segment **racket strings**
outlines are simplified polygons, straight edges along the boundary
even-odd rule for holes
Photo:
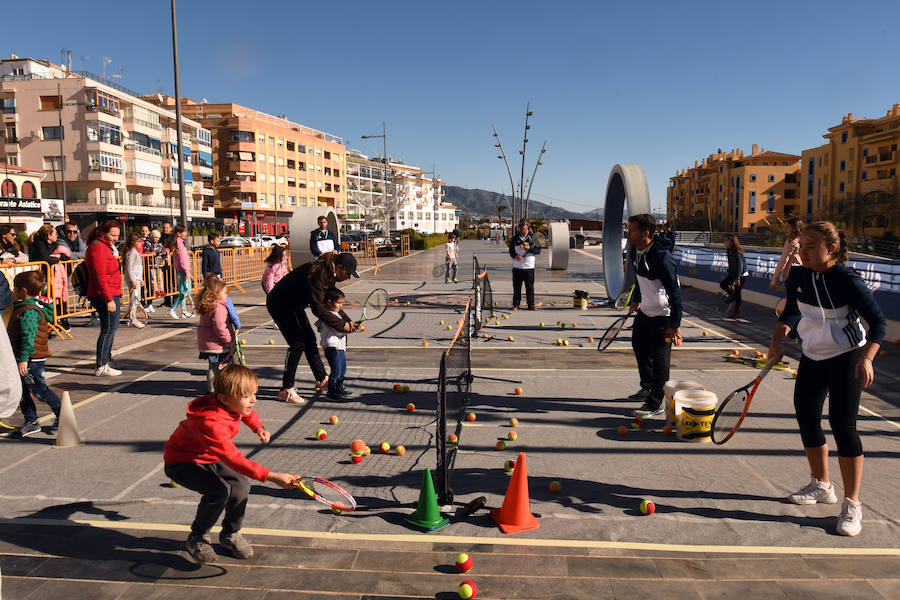
[[[731,434],[740,421],[743,415],[751,396],[749,388],[743,388],[734,392],[727,397],[717,412],[713,426],[713,436],[717,439],[723,439]]]
[[[364,307],[364,314],[370,319],[380,315],[384,312],[388,305],[389,300],[387,292],[384,290],[377,290],[371,294],[367,300]]]
[[[613,323],[604,333],[599,341],[598,348],[602,350],[609,346],[616,337],[623,327],[625,320],[620,318],[620,319]]]
[[[314,492],[317,495],[325,501],[338,509],[350,511],[356,508],[356,502],[349,494],[338,487],[327,483],[321,480],[306,481],[306,483]]]

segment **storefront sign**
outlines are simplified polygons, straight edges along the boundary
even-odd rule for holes
[[[30,214],[35,213],[40,214],[42,211],[41,202],[39,199],[31,198],[5,197],[0,197],[0,210],[14,212],[21,214],[26,213]]]

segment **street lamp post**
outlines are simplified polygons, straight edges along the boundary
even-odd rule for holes
[[[184,161],[183,153],[181,99],[180,94],[179,61],[178,56],[177,33],[176,11],[175,0],[171,0],[171,13],[173,48],[174,78],[175,103],[176,115],[176,130],[179,188],[179,196],[181,225],[187,228],[187,208],[185,194]]]
[[[383,172],[382,170],[383,186],[382,192],[383,198],[383,208],[386,212],[388,207],[387,196],[387,180],[388,160],[386,152],[386,124],[384,120],[382,123],[382,134],[378,135],[362,135],[360,139],[366,139],[381,138],[383,141]],[[382,223],[383,227],[385,227],[389,236],[390,227],[390,223],[386,224]],[[385,211],[384,215],[387,220],[389,218]]]

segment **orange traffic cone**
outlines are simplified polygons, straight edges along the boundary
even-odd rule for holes
[[[491,516],[504,533],[514,533],[540,527],[538,521],[530,511],[530,501],[528,487],[525,454],[520,452],[515,463],[515,468],[511,479],[501,508],[491,510]]]

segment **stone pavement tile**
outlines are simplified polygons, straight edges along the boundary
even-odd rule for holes
[[[51,559],[41,556],[32,556],[16,554],[5,554],[0,556],[0,570],[4,576],[29,576],[46,562]]]
[[[290,547],[252,544],[255,552],[251,562],[257,566],[284,566],[302,568],[317,568],[348,569],[352,568],[357,554],[355,550]]]
[[[756,581],[704,581],[695,583],[700,596],[704,600],[732,600],[736,598],[745,598],[755,600],[786,600],[791,597],[782,590],[775,582],[754,580]]]
[[[897,595],[885,596],[881,593],[868,582],[864,581],[843,582],[825,581],[802,582],[798,581],[780,581],[776,583],[791,600],[825,600],[829,599],[862,600],[883,600],[887,598],[897,598]]]
[[[41,594],[39,590],[46,582],[42,580],[10,576],[4,569],[2,579],[2,592],[7,599],[28,600],[44,600],[48,597]]]
[[[697,589],[702,583],[656,580],[658,581],[636,580],[624,580],[614,579],[609,582],[615,598],[620,599],[630,599],[651,598],[655,600],[699,600],[700,596]]]
[[[886,599],[893,599],[900,598],[900,573],[898,573],[898,579],[888,580],[872,580],[867,583],[877,590]]]
[[[870,556],[872,557],[854,557],[840,558],[836,557],[820,558],[805,558],[808,565],[824,579],[896,579],[900,570],[900,557]]]
[[[167,583],[163,586],[158,582],[154,584],[132,584],[115,600],[173,600],[181,598],[195,600],[262,600],[269,597],[266,590],[231,589],[217,586],[218,580],[214,578],[179,584]]]
[[[374,589],[379,574],[364,572],[306,569],[277,568],[261,566],[253,566],[240,581],[240,585],[250,588],[312,591],[320,592],[367,593]]]
[[[600,577],[622,579],[652,579],[659,578],[660,574],[653,560],[634,557],[608,558],[580,557],[567,557],[568,572],[569,576]]]
[[[819,579],[819,574],[807,565],[804,559],[795,557],[780,557],[778,558],[760,558],[756,559],[740,558],[704,559],[700,568],[704,568],[710,573],[710,577],[718,580],[741,579],[764,579],[768,580],[793,579]],[[663,577],[677,577],[680,567],[674,564],[667,565],[668,572],[662,571],[664,561],[658,561]],[[692,567],[684,566],[688,571]]]
[[[37,592],[31,594],[31,598],[43,600],[86,598],[92,600],[118,600],[128,588],[128,584],[91,581],[92,582],[48,580],[50,581],[43,581]],[[7,583],[4,576],[3,590],[4,598],[11,600],[22,598],[7,588]]]
[[[667,579],[708,580],[716,578],[717,574],[714,569],[714,563],[708,559],[688,558],[654,558],[653,560],[662,578]]]

